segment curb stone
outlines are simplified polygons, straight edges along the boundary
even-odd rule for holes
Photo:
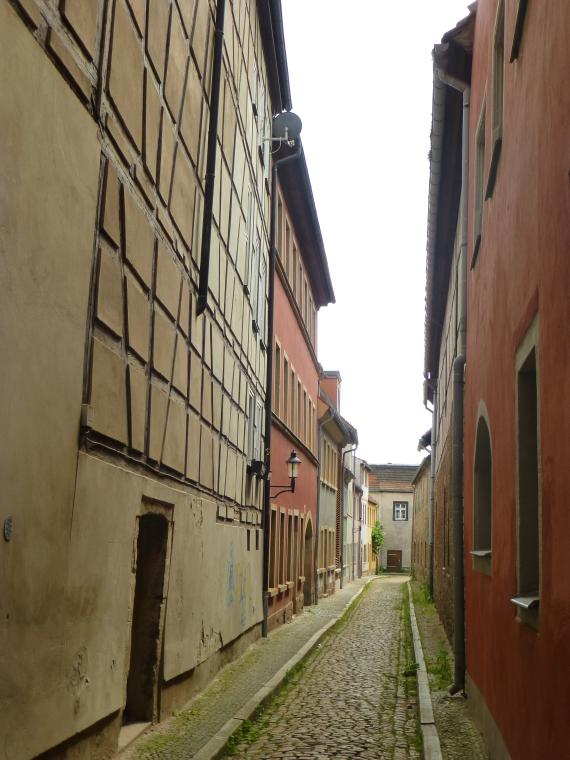
[[[412,597],[410,582],[408,581],[409,606],[415,656],[418,667],[417,673],[420,720],[425,760],[442,760],[442,755],[438,732],[435,722],[427,671]]]
[[[349,608],[377,576],[372,576],[361,587],[348,601],[338,615],[330,620],[311,637],[254,695],[224,725],[199,751],[192,756],[194,760],[213,760],[220,757],[231,735],[238,730],[244,721],[249,719],[256,713],[259,708],[281,685],[288,673],[307,656],[323,637],[329,629],[345,616]],[[426,754],[426,760],[430,760]]]

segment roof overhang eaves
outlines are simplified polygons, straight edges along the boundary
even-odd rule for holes
[[[302,150],[300,158],[284,165],[279,173],[280,183],[287,207],[291,215],[295,231],[303,251],[303,256],[315,298],[315,302],[318,308],[336,302],[319,221],[315,203],[304,150]]]
[[[269,89],[272,106],[273,114],[291,110],[292,105],[283,24],[281,0],[258,0],[257,5],[261,37],[267,65]]]
[[[451,225],[453,218],[457,216],[459,201],[457,186],[460,168],[460,136],[457,131],[462,106],[460,93],[452,90],[439,79],[438,69],[451,70],[454,75],[470,79],[470,59],[472,50],[477,2],[469,6],[470,14],[443,36],[442,43],[434,46],[432,55],[433,60],[432,120],[430,137],[428,207],[426,257],[426,283],[424,337],[424,377],[433,379],[437,372],[439,349],[449,274],[448,263],[441,267],[436,266],[444,248],[444,259],[449,258],[450,235],[455,235],[442,227]],[[427,384],[427,398],[433,402],[433,384]],[[454,160],[450,160],[451,152],[458,154]],[[450,113],[455,117],[450,124]]]

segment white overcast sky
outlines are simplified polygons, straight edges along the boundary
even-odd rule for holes
[[[431,417],[423,407],[422,391],[426,237],[432,85],[431,47],[468,12],[466,0],[414,0],[390,2],[386,0],[282,0],[293,109],[303,120],[302,137],[337,302],[319,311],[319,358],[324,368],[341,372],[341,412],[359,431],[358,455],[370,462],[417,463],[425,454],[416,452],[418,438],[431,426]]]

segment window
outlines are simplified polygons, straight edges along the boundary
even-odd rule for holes
[[[293,295],[296,296],[297,270],[297,249],[295,243],[293,243],[292,271],[292,287]]]
[[[275,348],[274,384],[274,389],[273,408],[276,414],[280,416],[281,406],[281,349],[278,343],[276,341]]]
[[[298,284],[297,303],[302,316],[303,291],[303,270],[301,262],[301,257],[299,256]]]
[[[256,397],[255,392],[250,388],[248,394],[248,457],[250,462],[255,461],[260,461],[261,457],[261,435],[262,413],[262,404]]]
[[[255,445],[254,447],[255,425],[255,392],[250,388],[248,395],[248,457],[251,462],[254,458],[254,453]]]
[[[267,262],[265,255],[264,255],[259,268],[259,288],[257,304],[257,323],[261,340],[265,343],[266,341],[265,319],[266,309],[266,284]]]
[[[293,523],[293,517],[290,513],[288,516],[288,535],[289,539],[288,543],[287,560],[287,580],[291,582],[294,578],[293,557],[293,531],[292,527]]]
[[[485,101],[483,103],[476,134],[475,182],[474,215],[474,246],[471,264],[471,268],[474,267],[480,250],[482,234],[483,198],[485,154],[485,114],[486,110]]]
[[[302,431],[302,439],[305,443],[307,440],[307,417],[308,407],[307,398],[307,394],[306,390],[303,390],[303,408]]]
[[[249,290],[251,297],[252,317],[254,324],[254,329],[259,330],[258,315],[258,303],[259,289],[260,267],[259,259],[260,253],[260,237],[259,232],[255,232],[251,261],[251,267],[250,274],[251,282]]]
[[[282,201],[280,196],[278,196],[277,205],[277,250],[279,257],[283,260],[283,253],[284,255],[283,246],[283,210]]]
[[[299,572],[298,564],[299,556],[299,517],[294,515],[294,522],[293,545],[293,574],[290,580],[296,581],[300,573]]]
[[[408,521],[408,502],[399,501],[395,501],[393,504],[393,521]]]
[[[289,223],[286,220],[285,227],[285,269],[287,277],[289,277],[290,267],[290,261],[291,239]]]
[[[517,491],[518,541],[518,549],[517,596],[511,600],[517,605],[519,616],[522,621],[537,628],[539,620],[540,578],[540,475],[538,365],[537,356],[538,320],[535,320],[517,352],[516,362],[517,376],[516,395],[518,487]]]
[[[296,417],[295,413],[296,381],[296,377],[295,373],[293,369],[291,369],[291,397],[290,420],[290,427],[292,431],[295,431]]]
[[[247,293],[249,293],[250,280],[251,274],[250,264],[252,243],[253,231],[254,208],[253,199],[253,191],[251,186],[248,186],[247,195],[247,205],[245,229],[244,233],[246,242],[245,247],[245,261],[244,284],[244,288]]]
[[[280,553],[280,575],[279,580],[282,585],[286,580],[286,546],[285,523],[285,515],[282,511],[280,514],[280,535],[279,539]]]
[[[444,486],[443,513],[443,530],[444,534],[443,551],[443,568],[450,568],[450,563],[451,559],[450,554],[450,541],[451,525],[448,495],[447,490]]]
[[[491,444],[489,430],[485,418],[481,415],[477,426],[474,471],[473,551],[474,569],[490,572],[491,568],[490,564],[492,543],[492,467]]]
[[[303,411],[302,388],[301,382],[299,379],[297,382],[297,427],[296,431],[299,438],[301,437],[302,431]]]
[[[283,368],[283,413],[282,417],[285,423],[288,424],[288,416],[289,394],[289,364],[287,358],[284,358]]]
[[[299,578],[302,574],[302,568],[304,568],[304,518],[300,516],[300,522],[299,545],[298,555],[299,561],[298,568]]]
[[[510,59],[511,63],[518,58],[519,52],[523,31],[528,1],[526,0],[518,0],[516,14],[515,24]]]
[[[493,193],[496,178],[502,143],[503,123],[504,77],[504,47],[505,25],[505,9],[504,0],[500,0],[498,7],[494,33],[493,46],[492,79],[493,83],[492,124],[492,151],[488,182],[485,197],[490,198]]]
[[[270,587],[274,588],[277,586],[276,571],[276,550],[277,546],[276,525],[276,511],[272,508],[271,514],[270,531],[270,578],[269,583]]]
[[[303,318],[305,323],[308,329],[308,313],[307,309],[308,305],[308,288],[306,278],[304,281],[304,287],[303,310]]]

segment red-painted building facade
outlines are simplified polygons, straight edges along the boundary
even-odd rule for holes
[[[570,571],[567,559],[570,528],[570,395],[570,44],[570,5],[567,1],[481,0],[471,6],[471,16],[446,35],[434,51],[434,114],[432,136],[426,330],[426,397],[434,403],[436,461],[441,463],[447,439],[451,453],[463,450],[459,470],[451,460],[449,480],[442,479],[436,466],[434,486],[434,590],[442,589],[437,561],[452,533],[448,577],[456,583],[464,572],[464,591],[453,602],[440,591],[439,604],[460,654],[464,611],[465,689],[488,742],[491,757],[518,760],[570,757],[568,714],[570,707]],[[448,495],[451,521],[447,530],[438,526],[437,511],[448,505],[439,494],[439,478]],[[461,114],[467,109],[468,162],[462,174]],[[453,559],[456,535],[463,541],[461,564]],[[454,486],[462,475],[463,503],[456,504]],[[466,209],[459,197],[467,184]]]
[[[271,488],[268,622],[270,629],[301,611],[304,605],[314,603],[316,594],[318,454],[317,406],[319,377],[319,365],[317,359],[317,313],[319,308],[335,301],[304,154],[280,170],[279,177],[275,242],[277,251],[274,288],[274,330],[272,427],[271,436]],[[287,487],[289,483],[286,461],[294,449],[301,462],[294,492],[279,493],[281,485]]]
[[[570,531],[570,239],[570,4],[565,0],[535,2],[480,0],[476,19],[471,86],[470,151],[470,220],[467,333],[467,365],[465,395],[465,458],[466,637],[468,674],[492,717],[511,758],[570,757],[568,715],[570,708],[570,573],[567,548]],[[490,517],[490,567],[479,568],[469,552],[477,549],[477,532]],[[477,159],[482,154],[483,217],[476,223]],[[480,230],[480,241],[475,261],[472,254]]]

